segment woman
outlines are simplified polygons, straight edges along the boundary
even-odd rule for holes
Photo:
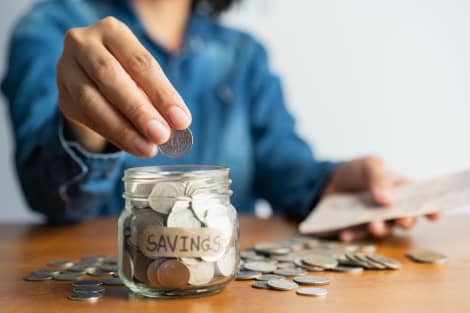
[[[2,88],[10,103],[10,115],[15,134],[17,171],[27,200],[32,209],[43,213],[50,222],[63,223],[101,215],[117,214],[122,206],[120,177],[124,168],[158,164],[191,163],[220,164],[231,168],[235,206],[242,212],[253,212],[256,198],[266,198],[275,210],[295,218],[303,218],[322,194],[369,189],[378,203],[385,205],[392,203],[391,189],[403,180],[387,171],[381,161],[373,156],[340,164],[317,161],[308,146],[295,132],[293,119],[286,109],[279,79],[270,71],[265,49],[249,35],[220,25],[215,16],[230,6],[231,0],[123,0],[113,1],[69,0],[40,2],[20,20],[12,36],[9,66]],[[172,160],[157,155],[157,146],[167,141],[172,129],[185,129],[191,125],[195,140],[194,148],[184,159]],[[384,236],[390,232],[388,224],[378,221],[364,228],[342,231],[339,236],[344,240],[358,239],[369,231],[376,236]],[[395,221],[400,227],[410,228],[416,219],[405,218]]]

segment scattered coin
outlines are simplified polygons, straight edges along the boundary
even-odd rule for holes
[[[259,278],[261,275],[261,273],[260,272],[252,271],[239,271],[237,274],[236,279],[239,280],[251,280]]]
[[[47,265],[54,267],[62,268],[66,268],[70,267],[74,265],[74,262],[69,260],[53,260],[55,261],[50,261]]]
[[[290,249],[281,245],[277,243],[259,243],[254,246],[254,248],[257,252],[262,253],[273,255],[284,255],[289,253]]]
[[[70,300],[75,301],[85,301],[92,302],[96,301],[100,298],[101,298],[103,294],[101,293],[73,293],[68,296],[69,301]]]
[[[318,288],[309,287],[305,288],[300,288],[296,290],[296,292],[298,295],[309,296],[326,296],[328,292],[327,291],[327,290],[323,288]]]
[[[81,281],[76,281],[72,283],[73,288],[74,287],[91,286],[100,286],[104,283],[102,281],[94,280],[79,280]]]
[[[294,263],[297,267],[301,268],[310,272],[321,272],[325,270],[323,267],[313,266],[308,265],[304,263],[303,264],[302,258],[299,258],[295,260]]]
[[[172,133],[169,139],[166,143],[159,146],[159,149],[161,153],[169,158],[178,158],[183,156],[187,154],[190,150],[192,146],[193,142],[193,137],[191,132],[189,128],[184,130],[172,130]]]
[[[113,278],[109,278],[103,281],[104,284],[107,285],[123,285],[123,284],[122,280],[118,277],[111,277]]]
[[[423,263],[438,264],[447,262],[448,258],[444,255],[440,253],[434,251],[426,250],[416,250],[418,251],[414,251],[407,253],[407,255],[412,261]]]
[[[56,275],[60,273],[60,270],[53,269],[47,268],[43,268],[36,270],[31,273],[31,274],[35,275],[39,275],[52,276]]]
[[[84,286],[73,287],[72,289],[72,293],[102,293],[106,290],[105,289],[104,287],[99,285],[97,286],[84,285]]]
[[[272,289],[268,286],[267,281],[256,281],[252,283],[251,287],[258,289]]]
[[[362,267],[352,266],[339,265],[334,268],[330,269],[330,270],[335,272],[350,273],[359,273],[363,272],[363,268]]]
[[[278,279],[284,279],[284,277],[279,275],[271,274],[263,274],[256,278],[256,280],[262,281],[266,281]]]
[[[259,261],[255,261],[253,262],[247,262],[243,265],[244,269],[248,270],[255,271],[263,273],[270,273],[276,270],[277,269],[276,265],[270,263]]]
[[[95,268],[87,272],[88,275],[93,276],[109,276],[116,272],[113,272],[105,271],[99,268]]]
[[[359,252],[368,253],[374,253],[376,250],[376,245],[371,243],[367,243],[369,244],[361,244],[358,249],[361,251]]]
[[[53,276],[51,275],[44,275],[30,274],[22,278],[27,281],[44,281],[53,279]]]
[[[278,290],[286,291],[294,289],[298,287],[298,284],[294,282],[284,279],[276,279],[272,280],[269,280],[267,283],[268,286],[273,289]]]
[[[274,275],[275,274],[283,276],[297,276],[306,275],[306,272],[301,269],[295,268],[282,268],[274,271]]]
[[[337,260],[333,257],[318,253],[316,254],[310,254],[304,257],[302,261],[306,264],[311,266],[325,268],[333,268],[337,266],[338,264]]]
[[[53,277],[55,280],[62,281],[74,281],[83,278],[83,276],[81,273],[63,272],[65,273],[61,273]]]
[[[324,285],[329,284],[330,280],[326,277],[320,276],[295,276],[293,280],[297,283],[304,285]]]
[[[368,254],[367,257],[370,261],[371,260],[375,262],[378,262],[382,264],[387,268],[390,269],[397,270],[401,268],[401,263],[388,257],[382,256],[383,255],[372,254]]]

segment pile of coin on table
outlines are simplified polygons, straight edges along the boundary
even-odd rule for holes
[[[122,281],[117,276],[118,269],[116,257],[91,256],[87,256],[80,259],[80,261],[62,260],[51,261],[47,264],[49,267],[36,270],[23,278],[27,281],[48,281],[52,280],[61,281],[72,281],[72,292],[67,299],[78,301],[95,301],[102,297],[105,291],[104,285],[111,286],[122,285]],[[105,278],[102,280],[97,280],[97,278]],[[93,279],[85,279],[89,277],[93,277]]]
[[[266,242],[256,244],[252,247],[241,252],[240,270],[237,276],[237,280],[255,280],[251,286],[258,289],[285,290],[296,290],[297,295],[318,296],[324,296],[328,293],[326,288],[311,287],[299,288],[299,286],[321,286],[329,284],[329,278],[321,276],[309,276],[307,272],[314,272],[331,271],[345,273],[359,273],[365,270],[397,270],[401,268],[401,263],[391,258],[375,253],[375,244],[347,244],[338,242],[324,241],[307,237],[295,237],[281,242]],[[430,251],[414,251],[406,254],[411,260],[423,263],[444,263],[448,258],[440,253]]]

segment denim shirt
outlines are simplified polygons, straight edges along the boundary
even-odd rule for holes
[[[20,19],[12,35],[7,72],[1,87],[9,102],[9,115],[14,133],[16,170],[27,202],[32,209],[43,214],[50,222],[61,223],[72,222],[103,215],[117,215],[123,207],[123,184],[121,180],[124,169],[131,167],[172,164],[209,164],[226,166],[231,169],[233,195],[232,202],[239,212],[253,213],[256,199],[267,199],[275,212],[298,218],[306,216],[334,167],[334,162],[318,162],[307,144],[295,131],[294,120],[286,108],[280,81],[270,70],[265,49],[248,34],[220,25],[215,18],[194,11],[188,23],[182,48],[177,54],[170,53],[149,37],[128,1],[114,2],[91,0],[50,0],[39,2]],[[62,52],[64,35],[69,28],[88,26],[107,16],[114,16],[124,22],[157,60],[173,85],[179,91],[192,113],[193,119],[191,127],[194,137],[194,145],[189,154],[180,159],[169,159],[161,155],[146,159],[138,158],[121,151],[111,153],[95,154],[86,151],[76,142],[64,136],[61,116],[58,110],[55,65]]]

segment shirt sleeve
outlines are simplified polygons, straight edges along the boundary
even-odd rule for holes
[[[99,215],[104,202],[114,190],[120,177],[124,156],[123,152],[104,154],[92,154],[87,152],[77,143],[66,139],[61,116],[58,109],[56,84],[55,65],[62,51],[63,37],[68,27],[40,10],[31,10],[17,25],[11,38],[8,63],[8,69],[2,84],[2,90],[8,100],[9,108],[9,116],[14,134],[15,150],[14,158],[18,177],[25,197],[32,210],[42,213],[50,222],[57,223],[74,222]]]
[[[300,220],[307,216],[335,167],[335,162],[317,160],[308,144],[299,135],[295,129],[295,121],[286,108],[280,80],[270,71],[266,52],[262,46],[256,43],[255,45],[250,84],[253,92],[252,117],[252,129],[254,141],[256,170],[254,187],[257,196],[267,199],[275,212],[284,214],[293,219]]]

